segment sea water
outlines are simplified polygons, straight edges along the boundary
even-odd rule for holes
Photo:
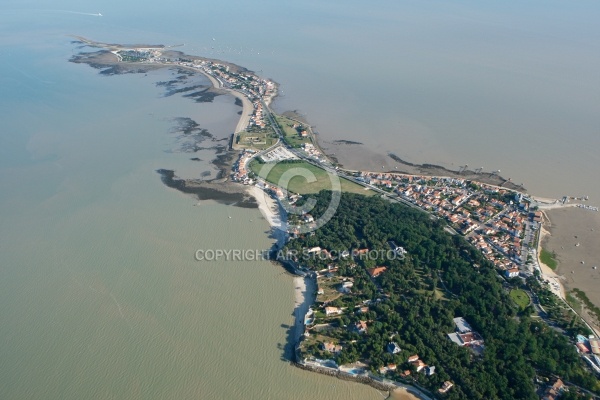
[[[207,152],[198,157],[182,151],[173,127],[177,117],[191,117],[215,136],[224,137],[234,128],[239,109],[229,95],[201,104],[176,96],[167,97],[154,83],[169,78],[170,72],[105,77],[87,66],[68,63],[69,58],[80,51],[67,34],[114,43],[184,44],[178,50],[238,63],[280,83],[284,92],[275,105],[278,110],[300,109],[326,140],[345,139],[368,143],[368,150],[383,153],[390,151],[407,160],[498,169],[540,195],[587,194],[600,198],[593,184],[598,158],[598,52],[597,4],[591,2],[488,5],[466,2],[449,5],[442,2],[346,2],[336,5],[320,2],[210,3],[199,5],[195,2],[96,2],[82,6],[80,2],[6,1],[0,8],[0,122],[0,338],[0,398],[253,398],[258,399],[381,398],[376,390],[295,369],[285,361],[288,327],[293,324],[293,280],[279,267],[263,261],[201,263],[193,259],[196,249],[269,248],[268,226],[257,211],[195,200],[165,187],[155,170],[167,167],[188,178],[214,171]]]
[[[193,256],[198,249],[266,250],[272,246],[268,225],[257,209],[244,209],[209,201],[199,201],[164,186],[156,169],[172,169],[186,177],[199,177],[202,172],[215,172],[207,151],[200,155],[183,151],[174,129],[178,117],[190,117],[216,137],[225,137],[234,129],[239,109],[231,96],[219,96],[211,103],[196,103],[178,96],[164,97],[164,89],[155,84],[173,77],[172,71],[105,77],[87,66],[67,63],[73,53],[79,51],[63,34],[22,30],[15,32],[2,47],[9,56],[2,61],[0,192],[0,381],[0,398],[78,399],[219,398],[287,399],[326,398],[349,399],[380,399],[382,394],[367,386],[350,383],[299,370],[289,364],[288,333],[294,324],[294,281],[280,266],[260,260],[200,262]],[[95,18],[84,14],[56,14],[61,17]]]

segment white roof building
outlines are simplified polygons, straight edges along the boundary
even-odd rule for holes
[[[461,317],[458,317],[453,319],[454,322],[456,326],[458,332],[463,333],[467,333],[472,331],[471,327],[465,319]]]

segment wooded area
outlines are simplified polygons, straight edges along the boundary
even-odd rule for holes
[[[306,354],[335,359],[339,365],[360,360],[369,364],[373,372],[390,363],[398,364],[397,371],[388,372],[386,376],[392,379],[408,381],[400,375],[401,371],[413,369],[410,378],[437,394],[437,390],[447,379],[456,385],[443,397],[450,399],[538,399],[534,377],[558,377],[599,393],[600,387],[597,379],[589,373],[569,339],[530,314],[531,308],[522,313],[508,295],[515,282],[504,280],[482,254],[458,235],[452,236],[443,230],[445,223],[419,211],[378,198],[344,193],[335,215],[324,227],[289,242],[283,251],[294,250],[300,255],[305,248],[319,247],[338,254],[351,249],[390,249],[388,241],[393,241],[409,253],[404,259],[385,257],[374,259],[343,257],[332,259],[325,257],[297,258],[298,263],[315,271],[327,268],[338,268],[335,274],[353,279],[352,291],[326,305],[345,308],[341,315],[326,317],[317,311],[317,317],[331,325],[321,333],[344,347],[338,355],[325,354],[315,345],[305,347]],[[485,340],[485,349],[480,355],[451,341],[447,335],[455,330],[453,317],[464,317]],[[406,362],[410,354],[418,354],[423,361],[437,369],[432,376],[414,372],[414,367]],[[311,214],[316,218],[326,210],[331,193],[324,190],[315,196],[317,203]],[[350,328],[360,320],[367,321],[368,331],[362,334]],[[385,272],[373,279],[366,270],[376,266],[386,266]],[[389,341],[396,342],[403,351],[395,355],[385,350]],[[365,304],[369,306],[366,313],[357,309]]]

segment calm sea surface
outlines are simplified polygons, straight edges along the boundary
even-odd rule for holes
[[[155,169],[170,168],[189,178],[214,169],[208,164],[212,152],[186,153],[173,129],[177,117],[190,117],[219,138],[233,130],[239,109],[228,96],[217,97],[213,103],[198,104],[178,96],[166,97],[154,82],[170,78],[169,72],[103,77],[89,67],[66,62],[77,50],[66,34],[75,34],[106,42],[184,44],[181,51],[233,61],[281,83],[284,93],[276,107],[302,110],[326,140],[345,139],[368,143],[369,150],[383,153],[391,151],[410,161],[496,168],[541,195],[587,194],[600,203],[600,189],[593,184],[600,160],[600,102],[598,4],[590,2],[545,2],[485,7],[464,1],[451,6],[441,2],[344,2],[337,5],[320,2],[177,2],[107,2],[4,1],[0,10],[0,205],[0,399],[212,398],[285,399],[379,399],[382,394],[370,388],[299,371],[282,361],[288,326],[293,323],[293,281],[280,268],[265,262],[195,262],[196,249],[268,249],[268,226],[257,211],[208,202],[199,203],[163,186]]]

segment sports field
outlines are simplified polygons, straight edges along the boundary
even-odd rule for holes
[[[358,193],[368,195],[375,194],[371,191],[366,189],[362,186],[329,173],[318,167],[303,161],[286,163],[282,162],[275,164],[262,164],[255,160],[250,163],[250,168],[254,173],[267,181],[276,185],[285,187],[288,191],[301,194],[312,193],[316,193],[322,190],[332,190],[335,186],[335,182],[339,180],[341,190],[347,192]]]

